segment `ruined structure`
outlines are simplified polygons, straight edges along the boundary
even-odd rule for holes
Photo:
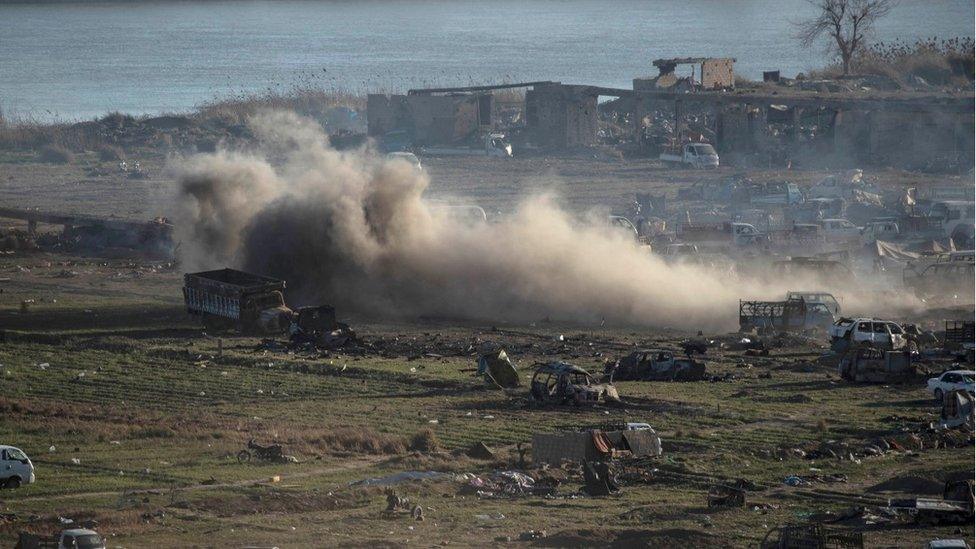
[[[560,148],[568,148],[595,145],[597,139],[598,125],[597,95],[588,86],[572,86],[554,82],[537,86],[526,92],[526,120],[533,141],[541,146]]]
[[[659,76],[653,79],[640,79],[640,87],[661,89],[673,87],[682,79],[676,73],[678,65],[692,65],[690,79],[694,89],[713,90],[730,89],[734,88],[734,58],[712,58],[698,57],[696,58],[681,58],[659,59],[653,61],[653,65],[659,69]],[[698,80],[695,80],[695,67],[698,67]],[[635,90],[639,88],[635,79]]]
[[[972,94],[936,95],[905,91],[896,95],[877,92],[857,93],[832,90],[824,84],[781,85],[782,90],[734,90],[733,58],[673,58],[653,61],[661,73],[655,78],[634,78],[632,89],[566,84],[548,81],[470,87],[412,90],[406,95],[369,95],[369,135],[379,137],[392,130],[403,130],[411,134],[416,145],[457,142],[494,127],[492,90],[525,88],[524,117],[517,119],[524,141],[540,147],[556,149],[593,146],[600,141],[599,97],[626,98],[628,124],[632,127],[633,143],[639,153],[654,154],[662,147],[690,140],[708,140],[723,154],[757,155],[772,162],[786,162],[804,155],[817,161],[832,158],[864,165],[880,164],[909,168],[970,166],[974,160],[974,99]],[[698,76],[679,77],[675,71],[682,63],[697,66]]]
[[[424,94],[396,95],[370,94],[367,99],[368,119],[368,135],[378,137],[395,130],[408,131],[416,145],[447,144],[462,142],[480,130],[491,126],[492,95],[487,93],[476,93],[441,95],[426,93]]]

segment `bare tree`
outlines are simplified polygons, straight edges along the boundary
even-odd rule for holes
[[[817,16],[809,20],[797,23],[797,36],[805,46],[812,46],[822,36],[827,35],[832,42],[829,48],[841,57],[844,76],[850,73],[852,59],[864,45],[865,36],[871,29],[876,21],[889,13],[895,5],[896,0],[807,0],[819,12]]]

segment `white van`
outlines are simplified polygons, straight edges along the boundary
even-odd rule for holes
[[[0,486],[13,489],[18,488],[24,484],[30,484],[35,482],[34,466],[26,454],[19,449],[11,446],[4,445],[0,445]]]

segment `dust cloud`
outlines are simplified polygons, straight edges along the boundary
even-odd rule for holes
[[[551,319],[693,329],[734,329],[738,297],[782,299],[787,287],[773,284],[748,284],[698,267],[669,265],[620,232],[599,221],[579,219],[560,208],[554,195],[538,194],[526,197],[512,215],[496,223],[464,223],[451,208],[435,207],[423,198],[429,179],[404,161],[390,160],[365,150],[341,152],[332,149],[318,124],[286,112],[270,112],[254,117],[250,124],[262,145],[249,152],[220,151],[191,157],[173,166],[180,185],[175,218],[185,270],[231,266],[287,280],[290,305],[330,303],[345,311],[392,317],[427,315],[519,322]]]

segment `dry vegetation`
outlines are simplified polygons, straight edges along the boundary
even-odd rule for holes
[[[971,88],[973,80],[974,64],[974,41],[970,38],[936,39],[932,38],[917,41],[913,43],[900,42],[878,43],[871,45],[854,58],[853,65],[855,75],[874,75],[886,77],[901,84],[911,86],[919,83],[917,77],[934,86],[947,86]],[[842,76],[842,68],[838,63],[812,74],[814,77],[835,78]]]

